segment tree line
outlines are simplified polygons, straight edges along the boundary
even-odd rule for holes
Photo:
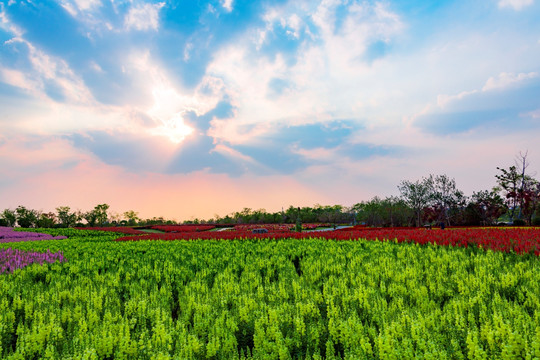
[[[210,219],[194,219],[183,222],[198,224],[268,224],[272,223],[295,224],[304,223],[361,224],[380,227],[411,226],[488,226],[500,224],[527,225],[540,225],[540,182],[528,172],[529,164],[527,151],[516,156],[514,165],[507,168],[497,168],[496,184],[492,189],[476,191],[470,196],[466,196],[457,186],[455,179],[445,174],[439,175],[430,175],[414,181],[403,180],[398,184],[399,195],[382,198],[375,196],[371,200],[359,202],[349,207],[338,205],[315,205],[311,207],[289,207],[276,212],[269,212],[264,209],[245,208],[222,217],[216,215]],[[74,210],[67,206],[56,207],[56,212],[43,212],[21,206],[14,209],[6,209],[0,213],[0,226],[45,227],[103,226],[118,225],[138,226],[177,223],[160,217],[142,220],[133,209],[120,214],[109,212],[109,204],[97,204],[92,210],[85,212]]]

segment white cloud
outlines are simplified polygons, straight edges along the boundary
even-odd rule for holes
[[[300,4],[296,3],[283,7],[270,8],[264,16],[265,26],[257,32],[258,38],[249,38],[223,49],[214,56],[214,61],[207,67],[207,73],[223,79],[231,98],[238,110],[233,119],[214,120],[211,135],[233,143],[253,141],[253,136],[269,129],[257,124],[270,123],[284,123],[296,125],[326,121],[337,118],[357,118],[360,110],[363,118],[368,115],[366,107],[378,107],[382,100],[378,97],[392,96],[392,90],[378,91],[382,80],[379,74],[384,69],[376,69],[361,59],[367,47],[373,41],[390,41],[401,33],[403,26],[400,19],[385,6],[378,4],[349,5],[348,14],[338,32],[334,27],[338,2],[323,1],[312,16],[313,5],[308,2]],[[298,52],[293,63],[277,51],[274,57],[261,57],[258,52],[263,46],[269,34],[273,32],[275,26],[280,26],[292,37],[299,39]],[[319,27],[310,33],[306,23]],[[272,91],[275,82],[281,84],[277,91]],[[248,134],[244,131],[247,124],[252,129]],[[310,36],[302,41],[302,31]],[[388,73],[382,77],[392,77]]]
[[[184,48],[183,57],[184,61],[188,62],[187,61],[190,59],[192,48],[193,50],[193,44],[192,42],[188,42],[185,46]]]
[[[514,9],[514,10],[518,11],[524,8],[525,7],[532,5],[534,1],[532,0],[500,0],[497,5],[501,8],[509,7]]]
[[[157,30],[159,27],[159,10],[166,4],[163,2],[153,4],[146,4],[139,6],[132,7],[126,16],[124,21],[126,29],[147,30]]]
[[[177,113],[170,118],[165,120],[162,125],[156,127],[149,130],[150,134],[168,138],[172,143],[181,143],[186,137],[190,135],[194,132],[193,128],[185,124],[184,119],[182,113]]]
[[[258,166],[259,164],[252,158],[248,156],[243,154],[236,150],[223,144],[217,144],[211,152],[219,153],[232,160],[242,164],[245,163],[252,165]]]
[[[35,90],[41,87],[40,83],[32,79],[28,78],[26,74],[20,71],[12,69],[4,68],[0,68],[0,78],[3,82],[12,86],[17,87],[35,95],[40,94]]]
[[[83,11],[87,10],[101,6],[101,1],[99,0],[74,0],[74,1],[79,9],[79,10]]]
[[[303,21],[302,20],[297,14],[292,14],[287,20],[286,25],[292,30],[287,30],[287,33],[298,39],[300,35],[300,32]]]
[[[540,109],[539,109],[532,111],[522,115],[524,116],[529,117],[530,117],[534,119],[540,119]]]
[[[538,77],[540,75],[536,72],[522,73],[517,74],[503,72],[496,76],[488,78],[484,85],[480,90],[476,89],[460,92],[455,95],[438,94],[437,99],[437,106],[442,109],[449,105],[451,102],[462,100],[467,97],[482,92],[487,92],[497,90],[502,90],[517,85],[521,82]],[[432,107],[428,107],[428,111],[424,110],[415,116],[423,114],[430,111]]]
[[[201,116],[216,107],[226,94],[223,80],[207,74],[195,89],[185,89],[171,82],[171,78],[163,68],[151,55],[149,51],[141,53],[134,53],[129,56],[126,63],[126,75],[135,80],[141,87],[140,92],[148,92],[147,103],[138,104],[138,110],[153,120],[152,124],[140,129],[153,135],[164,136],[173,142],[178,143],[194,132],[194,127],[198,124],[188,124],[185,120],[186,113],[193,113],[197,116]]]
[[[231,12],[233,9],[232,5],[234,0],[220,0],[220,3],[224,9],[228,12]]]
[[[437,105],[442,108],[443,108],[450,103],[456,100],[460,100],[466,97],[467,96],[474,94],[478,92],[477,90],[473,90],[469,91],[464,91],[456,95],[438,95],[437,98]]]
[[[77,11],[73,5],[73,4],[66,2],[62,2],[61,5],[69,14],[73,17],[77,16]]]
[[[0,29],[4,29],[5,31],[10,33],[12,34],[17,38],[21,37],[23,35],[23,31],[14,24],[9,20],[4,8],[4,3],[0,3]]]
[[[90,68],[94,71],[98,73],[102,73],[104,72],[100,65],[95,62],[96,61],[91,61],[90,64]]]
[[[234,144],[245,143],[254,144],[283,123],[295,125],[321,123],[334,119],[358,119],[367,129],[359,132],[363,142],[368,141],[375,145],[398,145],[423,151],[432,147],[441,147],[436,136],[428,138],[420,131],[411,135],[415,120],[414,114],[438,112],[458,101],[469,101],[470,97],[498,86],[516,86],[535,74],[521,69],[537,69],[533,59],[538,59],[537,35],[532,33],[524,37],[516,37],[512,32],[505,35],[476,33],[434,34],[423,44],[408,44],[408,35],[402,36],[408,25],[387,6],[362,2],[352,3],[340,25],[336,28],[335,2],[325,1],[316,3],[317,11],[311,21],[306,20],[313,12],[297,6],[268,8],[262,29],[249,35],[262,35],[257,39],[245,39],[219,51],[207,69],[207,73],[222,79],[236,109],[235,114],[229,119],[215,119],[209,132],[211,136]],[[259,51],[270,36],[275,27],[287,25],[292,13],[311,27],[317,38],[310,38],[300,44],[292,63],[278,52],[269,57],[261,55]],[[388,54],[368,65],[363,59],[366,49],[374,40],[390,45]],[[269,86],[275,78],[286,83],[280,95],[269,97]],[[514,74],[507,77],[498,75],[505,69],[519,69]],[[403,51],[403,46],[412,46],[411,50]],[[376,124],[378,137],[372,136]],[[412,118],[411,122],[401,120],[405,117]],[[415,169],[421,168],[422,164],[416,164]]]
[[[31,93],[38,98],[48,98],[45,92],[45,82],[52,82],[61,90],[66,102],[77,103],[84,103],[88,104],[93,102],[93,96],[82,80],[70,68],[66,62],[61,59],[51,56],[38,49],[28,41],[20,38],[15,38],[10,40],[7,44],[13,44],[20,43],[26,45],[28,49],[30,63],[32,66],[31,72],[27,70],[23,73],[17,70],[5,68],[1,68],[4,80],[11,85],[19,87]]]
[[[97,8],[102,5],[101,0],[62,0],[60,4],[70,15],[75,16],[77,15],[77,9],[82,12],[89,11]]]
[[[502,72],[496,77],[490,77],[487,81],[485,85],[483,86],[482,91],[488,91],[498,89],[503,89],[511,86],[515,84],[526,80],[535,78],[539,76],[539,74],[535,72],[523,73],[518,74]]]

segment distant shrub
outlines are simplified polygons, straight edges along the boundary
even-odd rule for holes
[[[536,226],[540,226],[540,217],[539,216],[535,217],[532,221],[532,225]]]
[[[525,226],[526,224],[526,222],[522,219],[516,219],[513,221],[513,225],[516,226]]]

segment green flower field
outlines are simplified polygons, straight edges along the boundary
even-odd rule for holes
[[[0,248],[63,254],[64,261],[36,263],[0,275],[0,359],[400,359],[540,359],[540,264],[536,255],[487,251],[477,248],[464,248],[390,241],[339,241],[322,239],[150,241],[116,242],[120,234],[69,229],[51,231],[53,236],[64,235],[69,238],[0,244]]]

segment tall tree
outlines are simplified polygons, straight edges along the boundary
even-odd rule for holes
[[[124,211],[123,215],[126,220],[127,218],[127,224],[131,226],[136,225],[136,223],[140,220],[138,216],[138,213],[133,210],[129,210],[125,212]]]
[[[5,225],[6,226],[11,227],[15,226],[17,220],[17,216],[15,210],[5,209],[0,215],[0,217]]]
[[[540,184],[536,179],[529,178],[524,181],[524,185],[520,193],[520,213],[526,222],[529,226],[532,222],[532,219],[537,207],[540,202]]]
[[[483,190],[484,191],[473,192],[470,203],[481,220],[481,225],[495,225],[498,218],[506,212],[508,208],[505,203],[503,198],[495,191],[491,191]]]
[[[59,222],[62,227],[73,227],[78,222],[82,219],[82,215],[80,211],[72,212],[69,206],[61,206],[56,208],[57,216]]]
[[[431,195],[430,196],[432,205],[437,217],[437,222],[445,222],[449,227],[451,224],[451,213],[454,209],[454,213],[458,207],[465,205],[465,197],[463,192],[457,188],[455,180],[443,174],[444,175],[430,175],[428,183],[430,186]]]
[[[499,186],[495,189],[498,191],[502,191],[506,198],[506,202],[510,210],[510,220],[513,221],[521,218],[523,214],[523,210],[528,211],[524,208],[530,205],[530,201],[533,195],[531,191],[534,187],[535,181],[530,174],[527,174],[527,168],[529,167],[528,152],[522,153],[521,151],[516,157],[514,166],[511,166],[507,169],[497,167],[497,169],[501,171],[501,174],[496,175],[497,182]]]
[[[26,207],[22,206],[18,206],[15,211],[16,212],[17,220],[18,225],[24,228],[28,228],[35,227],[36,224],[38,219],[39,215],[38,211],[31,209],[27,209]]]
[[[407,205],[414,211],[416,223],[416,227],[421,225],[421,221],[423,209],[429,205],[431,200],[431,189],[432,187],[430,178],[424,178],[421,180],[417,180],[413,182],[404,179],[398,186],[402,198]]]
[[[103,226],[108,220],[108,215],[107,210],[111,207],[107,204],[99,204],[94,207],[94,209],[84,214],[84,218],[85,218],[89,226]]]
[[[497,182],[499,186],[496,190],[502,191],[506,199],[506,203],[509,208],[510,212],[510,219],[512,222],[515,218],[516,211],[519,203],[518,192],[520,181],[521,176],[518,171],[516,166],[511,166],[507,169],[497,167],[497,169],[501,171],[502,174],[496,175]]]
[[[36,222],[37,227],[42,228],[53,228],[56,223],[56,216],[53,212],[50,212],[46,213],[41,213],[38,218]]]

